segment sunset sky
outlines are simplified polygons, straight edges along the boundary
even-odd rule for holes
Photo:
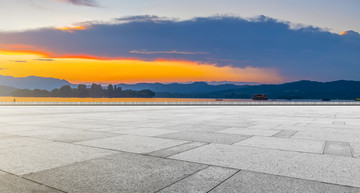
[[[274,83],[279,83],[307,79],[307,80],[330,81],[342,79],[351,80],[360,80],[360,11],[360,1],[356,0],[305,0],[301,1],[275,0],[141,0],[134,1],[126,0],[22,0],[11,1],[0,0],[0,75],[17,77],[36,76],[65,79],[72,83],[89,83],[93,82],[106,83],[169,82],[218,81]]]

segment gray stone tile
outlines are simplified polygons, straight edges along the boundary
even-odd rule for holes
[[[214,188],[214,187],[222,182],[238,171],[238,170],[219,167],[211,166],[209,167],[204,169],[178,182],[159,191],[161,193],[181,193],[188,192],[186,193],[197,192],[207,192]]]
[[[200,147],[206,145],[207,145],[207,143],[197,142],[189,142],[184,144],[172,147],[165,149],[164,149],[150,153],[148,155],[160,157],[167,157],[183,152]]]
[[[229,134],[213,132],[197,131],[183,131],[181,132],[159,136],[157,137],[174,139],[185,140],[194,141],[211,143],[230,144],[236,143],[249,137],[249,136],[233,134]]]
[[[136,192],[142,193],[149,192],[154,192],[172,184],[206,167],[205,165],[153,157],[127,153],[118,153],[118,154],[61,167],[45,171],[27,175],[25,177],[38,182],[72,193],[80,193],[87,192],[96,193],[129,192],[135,193]]]
[[[284,138],[289,138],[293,135],[299,131],[293,130],[281,130],[280,132],[273,135],[273,137]]]
[[[270,137],[256,136],[255,136],[244,140],[233,145],[240,145],[254,147],[275,149],[293,151],[303,152],[314,153],[318,153],[322,154],[324,152],[325,142],[326,141],[320,141],[301,139],[294,139]]]
[[[137,153],[148,153],[175,146],[186,143],[189,141],[177,140],[167,139],[148,137],[141,136],[121,135],[121,136],[109,138],[93,140],[76,143],[79,144],[95,147],[118,150],[123,151]]]
[[[233,128],[231,128],[229,129],[222,130],[217,132],[222,133],[235,134],[246,135],[250,135],[267,136],[271,136],[275,134],[280,132],[280,130],[262,129],[251,129]]]
[[[114,152],[110,151],[80,146],[68,144],[58,143],[52,142],[54,143],[46,143],[35,145],[8,149],[4,149],[0,150],[0,169],[5,171],[19,175],[28,174],[26,173],[36,172],[53,168],[73,163],[87,160],[113,154]]]
[[[333,125],[345,125],[345,122],[343,121],[333,121]]]
[[[98,132],[94,132],[77,130],[67,129],[58,128],[54,129],[33,130],[27,131],[18,131],[8,132],[11,134],[25,136],[30,136],[38,138],[57,141],[64,142],[77,142],[89,140],[116,136],[121,134],[104,133]]]
[[[271,122],[273,121],[269,122],[260,122],[252,126],[247,127],[247,129],[252,130],[262,130],[273,129],[279,126],[280,126],[280,124],[275,122]]]
[[[351,152],[350,146],[349,143],[345,142],[326,142],[326,148],[325,146],[324,154],[326,154],[338,156],[343,156],[352,157]]]
[[[314,128],[310,126],[309,126],[307,130],[301,131],[300,131],[291,137],[293,138],[297,138],[310,139],[328,141],[333,141],[352,142],[360,142],[360,130],[352,129],[331,128]]]
[[[3,193],[60,193],[60,191],[44,186],[16,176],[7,174],[5,175],[0,175],[0,192]]]
[[[0,149],[15,148],[13,147],[29,146],[44,143],[49,143],[52,141],[38,139],[26,137],[2,137],[4,138],[0,138]]]
[[[305,193],[303,192],[310,193],[356,193],[360,192],[360,188],[349,187],[330,184],[312,181],[286,177],[268,174],[252,172],[248,171],[240,171],[223,183],[210,192],[211,193],[263,193]]]
[[[198,123],[192,124],[185,124],[181,123],[183,124],[173,125],[165,125],[161,128],[168,129],[182,131],[209,131],[207,132],[217,131],[229,128],[229,126],[219,125],[201,124],[196,124]]]
[[[8,137],[11,136],[11,135],[3,133],[0,133],[0,138],[4,137]]]
[[[322,155],[318,154],[311,154],[277,150],[256,148],[231,145],[215,144],[211,144],[181,153],[170,157],[170,158],[175,159],[213,165],[248,170],[304,179],[351,186],[360,187],[360,173],[358,172],[360,167],[360,162],[355,158]]]
[[[360,158],[360,143],[350,143],[350,145],[353,157],[358,158]]]
[[[152,128],[139,128],[141,129],[137,129],[125,130],[117,132],[117,133],[130,135],[145,136],[155,136],[179,132],[175,130],[158,129]]]

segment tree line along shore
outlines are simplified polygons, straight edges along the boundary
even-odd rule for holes
[[[51,90],[52,91],[37,89],[32,90],[28,89],[19,89],[12,92],[12,96],[17,97],[70,97],[91,98],[129,98],[133,97],[140,98],[151,98],[155,96],[154,92],[148,89],[138,91],[132,90],[124,90],[120,87],[114,86],[112,84],[108,85],[105,90],[100,84],[93,83],[89,89],[85,84],[81,84],[76,88],[72,88],[68,85],[65,85],[60,88]]]

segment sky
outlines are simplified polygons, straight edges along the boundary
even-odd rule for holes
[[[113,83],[220,81],[272,83],[280,83],[299,80],[331,81],[340,79],[353,80],[360,80],[360,22],[360,0],[304,0],[300,1],[286,0],[139,0],[7,0],[0,0],[0,75],[19,77],[23,77],[32,75],[65,79],[73,83],[88,83],[92,82]]]

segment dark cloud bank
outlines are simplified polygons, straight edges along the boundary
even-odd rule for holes
[[[77,31],[72,33],[51,29],[43,29],[14,33],[0,33],[0,44],[20,44],[33,45],[47,50],[57,54],[86,54],[98,56],[114,57],[137,58],[145,60],[152,60],[160,58],[190,60],[194,61],[214,63],[220,66],[230,65],[237,67],[249,67],[274,68],[278,70],[280,74],[290,80],[308,79],[325,81],[343,79],[360,80],[360,35],[355,32],[350,32],[344,35],[335,34],[318,28],[301,26],[294,29],[290,28],[290,23],[279,21],[263,16],[250,20],[234,17],[219,17],[199,18],[183,21],[179,21],[155,17],[141,16],[123,19],[119,19],[117,24],[103,24],[93,23],[91,28],[83,31]]]

